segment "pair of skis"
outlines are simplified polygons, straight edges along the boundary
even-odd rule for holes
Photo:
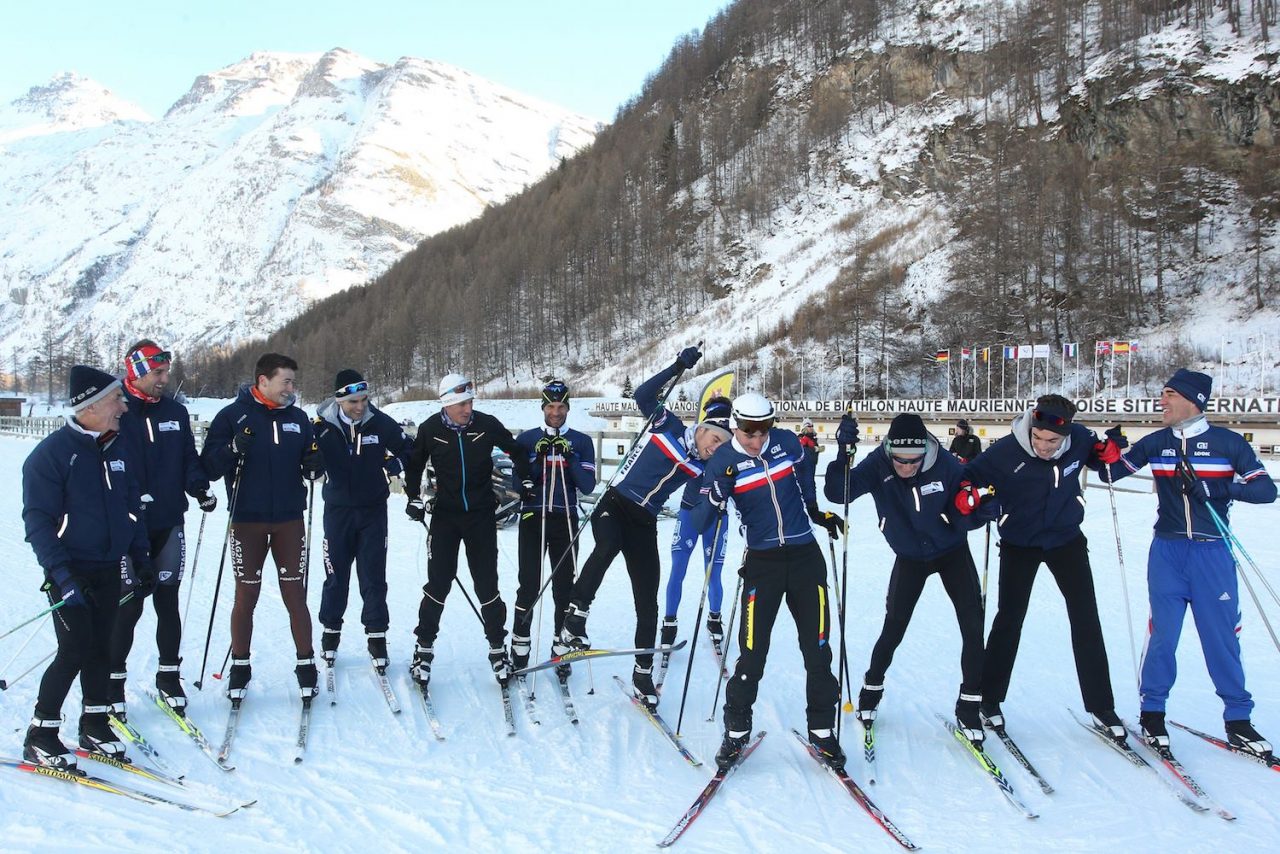
[[[541,725],[541,720],[538,714],[532,685],[528,680],[527,674],[514,677],[527,715],[534,725]],[[558,688],[558,694],[565,714],[571,723],[577,725],[579,721],[573,701],[568,686],[568,674],[557,671],[555,675]]]
[[[90,774],[80,769],[62,769],[36,764],[20,759],[0,758],[0,765],[36,775],[80,785],[148,804],[173,806],[185,811],[205,813],[219,817],[226,817],[257,802],[253,801],[226,806],[216,805],[211,802],[198,803],[168,797]],[[173,778],[140,769],[129,763],[78,750],[77,754],[116,768],[138,774],[151,781],[174,785]]]
[[[792,733],[805,750],[807,754],[841,785],[881,828],[906,850],[919,850],[917,846],[887,817],[843,768],[837,768],[828,763],[799,731],[793,729]],[[698,818],[729,776],[733,774],[755,750],[767,733],[761,731],[744,748],[732,765],[716,773],[665,837],[657,844],[661,847],[669,847],[676,842],[694,821]]]
[[[197,725],[185,714],[181,714],[167,703],[161,696],[149,689],[143,689],[146,695],[158,709],[192,741],[202,754],[223,771],[232,771],[235,767],[219,759],[212,747]],[[112,728],[124,741],[132,745],[157,768],[167,773],[172,773],[172,768],[163,760],[154,746],[127,720],[111,715],[109,721]]]
[[[1073,710],[1072,715],[1080,725],[1092,732],[1101,740],[1136,767],[1147,769],[1159,779],[1181,803],[1199,814],[1211,811],[1225,821],[1234,821],[1237,817],[1211,797],[1176,758],[1168,747],[1155,747],[1147,744],[1139,732],[1131,727],[1127,727],[1129,738],[1142,745],[1170,775],[1161,774],[1158,768],[1130,744],[1118,742],[1103,728],[1081,719]],[[1186,727],[1181,727],[1204,738],[1212,743],[1215,738]],[[1246,751],[1226,745],[1231,749],[1255,759],[1260,759]]]
[[[385,666],[380,666],[370,659],[373,676],[378,685],[380,691],[392,714],[400,714],[402,709],[397,696],[391,685]],[[330,706],[336,706],[338,702],[335,667],[334,661],[327,661],[325,669],[326,696],[328,697]]]

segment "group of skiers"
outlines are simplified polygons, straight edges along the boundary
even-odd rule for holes
[[[356,370],[342,370],[313,422],[296,405],[296,361],[265,353],[235,401],[218,412],[197,455],[188,411],[164,393],[172,355],[147,339],[128,349],[123,380],[84,365],[71,368],[68,391],[73,415],[31,453],[23,467],[23,523],[44,575],[58,639],[58,652],[43,677],[23,752],[29,762],[67,768],[76,762],[59,738],[61,707],[77,674],[83,691],[80,748],[122,758],[126,749],[111,723],[126,721],[125,665],[144,598],[151,594],[157,615],[156,696],[180,716],[187,704],[179,674],[178,586],[184,571],[187,497],[208,514],[218,505],[209,483],[224,480],[229,513],[227,537],[235,580],[228,695],[238,702],[250,685],[253,618],[270,552],[291,627],[300,696],[308,702],[319,690],[307,589],[309,514],[316,482],[323,478],[324,582],[320,611],[322,662],[334,666],[355,566],[368,655],[381,672],[389,665],[386,566],[390,481],[403,473],[409,518],[424,525],[429,555],[409,672],[424,689],[429,684],[441,618],[464,545],[492,671],[502,686],[531,662],[536,606],[549,586],[554,611],[553,657],[588,649],[587,618],[605,573],[621,553],[631,582],[636,617],[633,691],[640,703],[658,707],[653,654],[674,646],[683,580],[699,539],[711,601],[706,627],[718,645],[723,638],[721,574],[731,501],[744,537],[737,660],[726,690],[719,767],[732,766],[751,737],[753,707],[779,609],[785,601],[794,619],[806,675],[807,738],[816,753],[836,768],[845,762],[835,726],[840,684],[833,672],[827,567],[814,525],[833,540],[846,532],[845,519],[818,506],[815,479],[817,447],[811,428],[798,435],[779,426],[773,404],[756,392],[708,401],[689,425],[664,406],[665,394],[703,355],[693,346],[635,390],[635,402],[647,421],[631,452],[583,523],[578,499],[596,489],[595,453],[589,437],[566,426],[571,390],[558,380],[542,388],[542,424],[514,437],[498,419],[475,409],[474,383],[451,373],[438,385],[439,412],[422,422],[414,439],[369,401],[371,387]],[[1253,728],[1240,660],[1235,567],[1220,526],[1231,501],[1274,502],[1276,488],[1243,436],[1205,421],[1211,378],[1185,369],[1171,377],[1162,394],[1164,428],[1130,447],[1117,426],[1100,437],[1076,422],[1070,400],[1046,394],[984,453],[965,422],[948,452],[912,413],[894,417],[884,442],[854,466],[858,422],[847,413],[836,431],[837,454],[826,470],[824,497],[841,505],[871,493],[882,533],[895,554],[882,633],[874,645],[858,699],[858,716],[869,725],[880,707],[887,672],[927,578],[936,571],[954,605],[961,632],[961,679],[955,711],[958,730],[979,745],[985,725],[998,728],[1036,571],[1045,563],[1065,597],[1085,709],[1118,742],[1126,732],[1115,710],[1085,537],[1081,472],[1088,467],[1112,482],[1150,464],[1161,504],[1149,562],[1151,633],[1142,668],[1141,723],[1146,739],[1168,745],[1162,716],[1174,675],[1174,654],[1185,608],[1192,607],[1232,744],[1262,755],[1272,748]],[[507,646],[507,610],[498,585],[494,449],[510,455],[519,502],[519,582]],[[992,520],[1001,538],[998,610],[984,648],[984,595],[966,536]],[[660,638],[658,513],[682,489]],[[589,523],[594,545],[577,572],[579,537]]]

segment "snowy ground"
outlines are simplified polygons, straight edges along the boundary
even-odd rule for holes
[[[433,741],[405,671],[425,568],[421,530],[404,517],[398,496],[392,500],[390,571],[394,681],[405,711],[394,718],[375,689],[355,626],[339,655],[339,706],[317,705],[306,763],[291,764],[291,743],[298,707],[285,614],[275,590],[266,591],[258,608],[253,680],[229,774],[218,772],[140,696],[131,692],[132,719],[189,778],[260,803],[225,820],[189,814],[6,771],[0,791],[0,848],[256,850],[350,850],[376,843],[384,850],[652,850],[709,777],[720,724],[706,721],[715,687],[713,658],[700,642],[683,727],[689,746],[707,765],[688,767],[611,683],[611,675],[630,672],[626,658],[595,664],[593,696],[586,666],[577,666],[572,684],[582,723],[574,728],[561,714],[550,679],[537,683],[543,724],[535,729],[517,706],[518,737],[504,738],[497,687],[488,673],[483,639],[473,614],[455,591],[444,616],[433,688],[449,740]],[[1152,777],[1134,769],[1073,723],[1067,709],[1080,705],[1062,602],[1047,575],[1036,588],[1007,709],[1011,731],[1058,792],[1044,797],[997,745],[990,749],[1024,799],[1042,814],[1034,823],[1015,813],[934,720],[934,711],[950,712],[958,685],[958,637],[950,604],[937,583],[930,583],[889,676],[880,725],[880,780],[869,793],[901,828],[926,850],[1095,851],[1269,850],[1280,830],[1275,773],[1175,732],[1175,749],[1204,786],[1240,816],[1235,825],[1189,811]],[[899,849],[800,749],[786,730],[803,726],[803,677],[792,624],[784,609],[755,715],[769,738],[677,845],[685,851]],[[0,603],[0,630],[43,608],[37,565],[22,537],[19,468],[34,441],[2,438],[0,453],[0,544],[12,557]],[[849,648],[856,680],[879,628],[891,556],[872,524],[871,502],[855,504],[849,566]],[[1105,493],[1093,489],[1087,522],[1120,712],[1134,717],[1137,703],[1111,519]],[[1280,740],[1280,659],[1246,600],[1244,652],[1260,730]],[[1180,653],[1181,675],[1172,698],[1171,717],[1217,733],[1221,714],[1189,621]],[[185,650],[188,685],[197,675],[226,516],[220,508],[208,521],[196,576],[185,585],[195,595]],[[1155,498],[1141,494],[1118,495],[1134,618],[1145,613],[1143,571]],[[629,644],[634,620],[625,571],[617,565],[606,578],[590,620],[591,637],[600,647]],[[1237,532],[1261,565],[1274,573],[1280,547],[1266,532],[1276,519],[1275,507],[1238,506],[1232,516]],[[35,696],[36,673],[0,695],[1,754],[17,754]],[[211,679],[203,694],[191,689],[193,718],[216,740],[228,705]],[[140,624],[130,670],[139,685],[155,673],[151,614]],[[515,531],[500,532],[502,590],[509,603],[515,591]],[[674,722],[687,658],[677,654],[661,710]],[[48,625],[3,676],[10,679],[53,647]],[[227,647],[228,584],[224,586],[213,638],[211,671]],[[688,627],[698,607],[698,578],[687,579],[681,618]],[[0,665],[16,652],[26,630],[0,642]],[[981,568],[984,542],[980,532],[970,542]],[[741,540],[731,537],[730,565],[736,565]],[[665,545],[674,522],[662,519],[659,534]],[[850,772],[862,777],[861,759],[851,754]],[[311,605],[317,610],[321,584],[312,584]],[[199,521],[194,510],[189,517],[191,544]],[[847,718],[846,750],[856,726]],[[547,613],[540,644],[549,644]]]

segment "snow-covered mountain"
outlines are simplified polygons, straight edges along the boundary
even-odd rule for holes
[[[258,53],[229,67],[197,78],[188,92],[158,120],[80,75],[67,74],[0,109],[0,351],[7,353],[51,327],[55,338],[71,333],[115,338],[146,334],[182,348],[229,343],[274,331],[316,299],[375,278],[423,237],[462,223],[513,194],[592,141],[598,126],[593,120],[509,90],[443,63],[407,58],[388,66],[336,48],[324,54]]]

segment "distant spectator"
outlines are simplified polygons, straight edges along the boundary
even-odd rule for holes
[[[960,419],[955,425],[955,436],[951,443],[949,450],[954,455],[960,459],[961,463],[967,463],[973,460],[982,450],[982,444],[980,438],[973,434],[971,426],[966,419]]]

